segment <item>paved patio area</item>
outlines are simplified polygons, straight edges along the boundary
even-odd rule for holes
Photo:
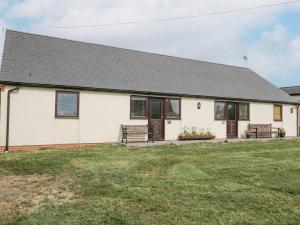
[[[155,146],[172,144],[177,145],[189,144],[200,143],[218,143],[227,141],[228,142],[243,142],[260,141],[264,142],[268,141],[277,140],[290,140],[295,139],[300,140],[300,137],[287,137],[283,138],[273,138],[253,139],[219,139],[207,140],[203,140],[183,141],[177,141],[179,140],[171,141],[157,141],[153,143],[151,142],[144,142],[132,143],[124,144],[128,147],[138,147],[145,148]]]

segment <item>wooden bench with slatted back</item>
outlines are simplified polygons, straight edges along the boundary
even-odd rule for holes
[[[277,138],[278,137],[280,128],[272,128],[272,124],[249,124],[250,133],[255,135],[255,138],[272,138],[272,134],[275,134]]]
[[[122,141],[121,141],[123,144],[125,140],[127,144],[129,139],[130,142],[140,142],[145,141],[145,135],[148,135],[147,142],[150,140],[154,141],[153,137],[154,135],[153,129],[147,125],[121,125],[122,135]]]

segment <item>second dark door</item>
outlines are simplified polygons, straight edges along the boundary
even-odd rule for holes
[[[150,98],[149,101],[149,125],[152,126],[154,133],[154,140],[158,141],[163,140],[164,140],[164,124],[163,99],[155,98]]]
[[[237,111],[237,104],[235,103],[227,103],[227,138],[237,138],[238,136],[238,128]]]

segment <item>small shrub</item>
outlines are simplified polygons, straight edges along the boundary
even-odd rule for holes
[[[199,131],[198,132],[196,127],[193,127],[190,132],[188,129],[184,128],[184,131],[179,134],[178,139],[181,140],[207,140],[214,139],[215,137],[209,130],[208,128],[207,131],[203,130]]]

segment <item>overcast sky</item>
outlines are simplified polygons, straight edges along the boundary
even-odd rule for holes
[[[65,26],[103,24],[142,20],[147,20],[199,14],[257,6],[273,3],[283,2],[287,0],[163,0],[34,0],[0,0],[0,28],[4,27],[17,30],[40,34],[44,34],[71,39],[145,51],[221,63],[249,67],[278,86],[300,85],[300,3],[231,14],[227,15],[210,16],[170,22],[103,27],[72,29],[50,29],[45,27],[54,26]],[[0,32],[0,50],[2,55],[4,33]],[[245,56],[249,57],[247,62],[242,58]]]

